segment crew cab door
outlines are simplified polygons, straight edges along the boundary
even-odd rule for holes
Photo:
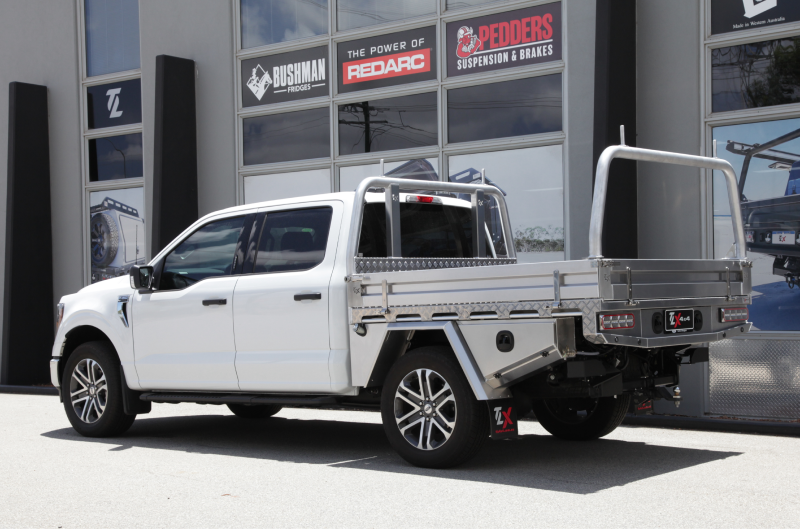
[[[142,387],[149,389],[195,390],[238,390],[238,382],[234,365],[235,349],[233,326],[233,296],[241,260],[237,248],[256,215],[239,215],[212,219],[180,242],[157,266],[157,291],[138,291],[134,296],[131,321],[134,339],[135,366]]]
[[[255,256],[248,256],[245,272],[235,286],[233,309],[236,347],[236,369],[241,391],[250,391],[325,393],[330,391],[329,359],[330,353],[329,330],[329,290],[344,205],[336,200],[288,206],[264,208],[259,212],[266,215],[260,228],[251,239]]]

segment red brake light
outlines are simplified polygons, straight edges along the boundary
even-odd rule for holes
[[[625,313],[623,314],[609,314],[600,316],[600,324],[601,330],[610,330],[632,328],[635,326],[635,318],[633,313]]]
[[[405,201],[409,203],[423,203],[430,204],[432,203],[441,204],[442,202],[440,198],[431,196],[415,195],[407,195]]]
[[[419,203],[432,203],[433,201],[433,197],[427,196],[418,196],[416,197]]]

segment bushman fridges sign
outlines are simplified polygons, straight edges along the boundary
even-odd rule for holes
[[[539,6],[447,23],[446,30],[447,54],[447,73],[449,77],[513,67],[562,60],[561,2],[556,2]]]
[[[339,73],[338,90],[342,93],[436,79],[436,27],[427,27],[387,35],[339,43],[337,47],[337,64]]]
[[[329,92],[328,46],[322,46],[288,53],[259,57],[241,61],[242,106],[246,107],[276,103],[321,96],[327,96]]]

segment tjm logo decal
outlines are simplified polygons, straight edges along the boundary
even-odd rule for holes
[[[123,111],[118,111],[119,101],[120,101],[119,96],[121,89],[120,87],[111,89],[106,92],[108,99],[107,107],[110,112],[110,118],[117,118],[123,115]]]
[[[745,17],[750,18],[761,14],[773,8],[777,7],[777,0],[743,0],[745,12]]]
[[[503,407],[494,407],[495,414],[495,418],[497,422],[497,426],[501,426],[503,430],[509,425],[513,425],[514,423],[511,417],[512,407],[509,407],[507,411],[503,411]]]

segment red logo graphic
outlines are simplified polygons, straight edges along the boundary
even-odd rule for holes
[[[500,407],[494,408],[498,427],[502,424],[502,428],[505,429],[509,424],[513,425],[514,423],[511,416],[512,407],[509,407],[507,411],[503,411]]]
[[[377,57],[343,63],[343,84],[350,84],[426,72],[431,71],[430,48]]]
[[[681,321],[680,317],[681,313],[678,313],[676,318],[673,314],[674,322],[674,326],[677,327],[681,326]]]
[[[456,51],[457,56],[463,58],[468,57],[479,50],[483,48],[482,42],[476,35],[475,36],[472,27],[462,26],[458,31],[457,35],[458,43]]]

